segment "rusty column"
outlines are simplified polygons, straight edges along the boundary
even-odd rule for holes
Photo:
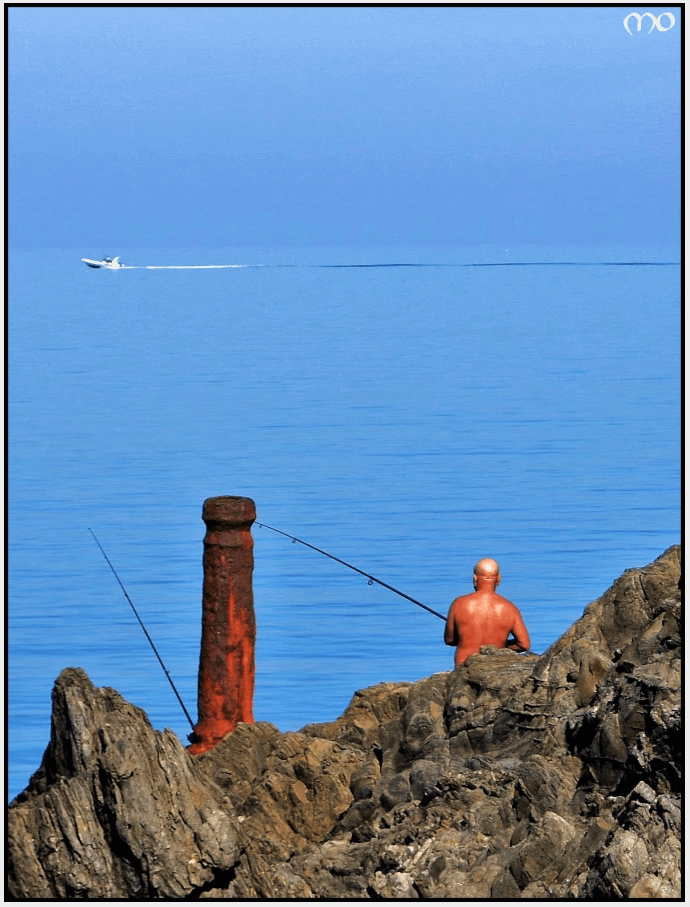
[[[206,499],[203,506],[202,518],[206,525],[203,562],[204,567],[202,635],[198,687],[198,721],[194,729],[194,741],[188,751],[196,755],[212,748],[240,722],[253,723],[254,653],[256,630],[252,591],[253,545],[250,528],[256,517],[255,503],[247,497],[224,496]]]

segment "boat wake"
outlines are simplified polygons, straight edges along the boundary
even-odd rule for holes
[[[100,262],[86,259],[81,259],[90,267],[123,270],[198,270],[221,269],[262,268],[299,268],[344,269],[405,268],[465,268],[530,267],[594,267],[677,266],[679,262],[630,261],[584,262],[570,261],[548,262],[482,262],[466,263],[398,262],[339,264],[224,264],[202,265],[161,265],[131,266],[120,264],[117,259]]]
[[[154,265],[148,266],[143,266],[139,269],[157,270],[162,269],[223,269],[234,268],[257,267],[265,267],[261,265],[225,264],[220,265],[178,265],[158,266]]]

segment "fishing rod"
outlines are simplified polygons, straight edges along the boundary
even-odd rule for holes
[[[257,522],[257,526],[268,529],[282,535],[311,549],[343,565],[365,577],[369,580],[369,585],[376,583],[404,598],[434,615],[438,617],[445,622],[447,617],[383,581],[365,572],[343,560],[303,540],[263,523]]]
[[[169,673],[162,660],[155,646],[125,588],[113,566],[93,531],[89,527],[89,531],[92,535],[121,588],[139,623],[161,666],[176,696],[193,731],[194,731],[194,724]]]

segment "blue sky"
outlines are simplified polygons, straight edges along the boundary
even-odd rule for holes
[[[9,242],[15,246],[230,246],[234,245],[544,243],[676,242],[680,212],[680,7],[273,7],[33,7],[8,10]],[[623,21],[629,11],[673,12],[677,25],[666,31],[625,32]]]

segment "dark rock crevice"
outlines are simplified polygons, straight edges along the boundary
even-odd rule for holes
[[[225,892],[231,889],[236,876],[235,867],[224,870],[214,870],[212,878],[203,884],[193,889],[183,897],[187,900],[205,899],[217,895],[222,898]]]

